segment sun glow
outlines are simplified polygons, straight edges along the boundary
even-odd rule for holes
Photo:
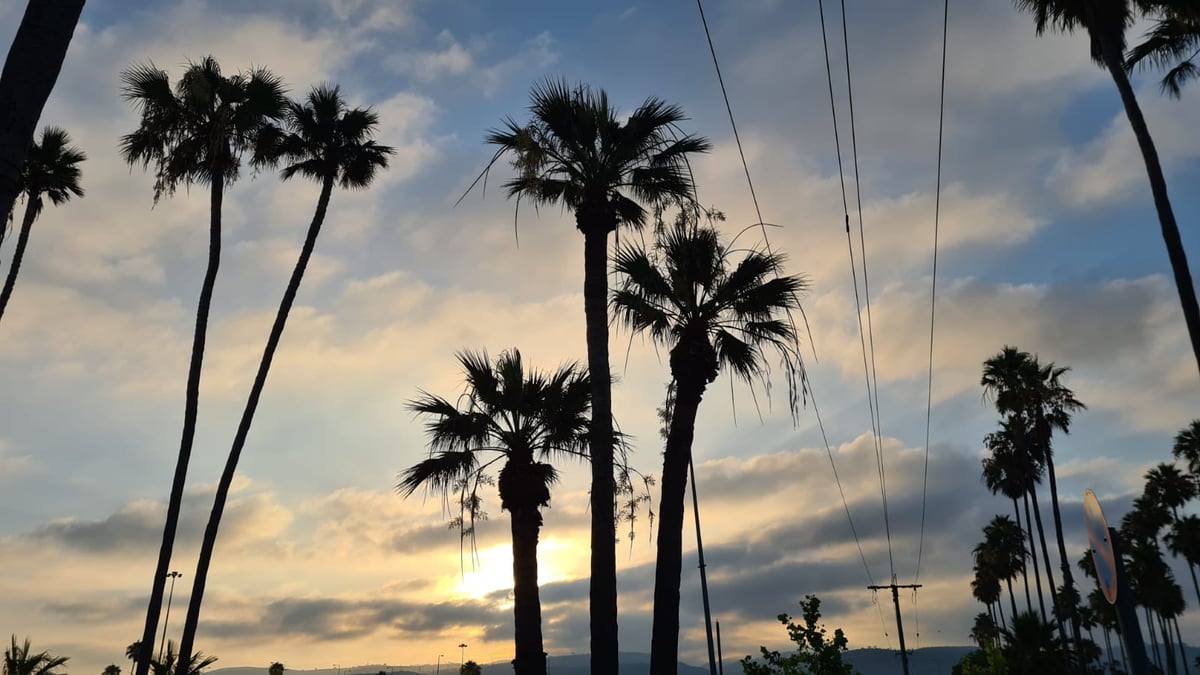
[[[456,594],[478,599],[503,591],[508,591],[510,601],[513,584],[512,569],[512,551],[510,545],[497,545],[478,551],[473,564],[469,559],[464,561],[466,569],[465,573],[454,577],[452,588],[446,589]],[[567,568],[571,567],[570,562],[572,546],[560,540],[549,539],[539,543],[538,556],[538,586],[568,578]]]

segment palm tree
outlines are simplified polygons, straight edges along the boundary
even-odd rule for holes
[[[292,102],[287,105],[282,132],[268,126],[260,136],[259,147],[273,158],[279,157],[286,165],[280,174],[285,181],[297,175],[318,181],[321,187],[316,209],[298,259],[282,298],[225,466],[217,487],[212,510],[205,531],[180,645],[180,657],[184,662],[190,657],[209,568],[224,507],[276,351],[327,212],[334,185],[347,189],[367,189],[381,169],[385,169],[393,149],[370,140],[378,128],[378,116],[369,108],[347,108],[338,87],[320,86],[312,89],[304,102]]]
[[[1042,620],[1039,616],[1033,613],[1024,613],[1013,618],[1011,629],[1001,631],[1005,644],[1002,650],[1012,675],[1052,675],[1069,672],[1062,659],[1062,642],[1055,634],[1055,626]]]
[[[1200,601],[1200,585],[1197,581],[1195,567],[1200,564],[1200,517],[1193,515],[1188,515],[1176,519],[1171,523],[1170,528],[1164,538],[1167,547],[1173,556],[1180,557],[1187,561],[1199,603]]]
[[[1021,520],[1018,500],[1024,498],[1026,506],[1026,521],[1028,526],[1024,533],[1028,537],[1030,557],[1034,566],[1036,590],[1043,619],[1047,619],[1035,544],[1030,519],[1028,493],[1037,482],[1037,475],[1031,473],[1037,470],[1037,465],[1021,456],[1011,438],[1011,434],[1001,431],[989,433],[985,438],[984,446],[992,455],[982,460],[982,478],[987,488],[994,494],[1002,493],[1012,501],[1015,519],[1019,527]],[[1030,596],[1028,577],[1026,572],[1024,579],[1028,611],[1033,612]]]
[[[778,254],[750,250],[735,263],[732,248],[720,242],[716,229],[699,226],[693,211],[684,208],[680,219],[663,231],[656,242],[654,256],[635,244],[620,247],[614,263],[620,280],[612,304],[619,321],[669,349],[671,374],[677,388],[664,455],[655,580],[654,616],[651,643],[651,673],[675,672],[677,665],[680,584],[685,493],[697,412],[707,386],[724,370],[750,384],[768,378],[767,350],[776,353],[783,362],[792,400],[801,373],[798,334],[786,315],[789,310],[799,308],[797,296],[807,285],[799,276],[781,276],[785,258]]]
[[[469,660],[460,666],[460,675],[482,675],[482,669],[476,661]]]
[[[151,660],[151,667],[153,675],[201,675],[206,668],[216,662],[219,658],[212,656],[206,656],[199,652],[184,660],[179,658],[175,651],[176,646],[174,641],[168,641],[166,653],[163,657]],[[178,672],[177,664],[186,663],[187,666],[182,674]]]
[[[1179,230],[1168,196],[1166,182],[1155,146],[1125,69],[1126,30],[1134,20],[1131,0],[1014,0],[1016,8],[1034,14],[1037,33],[1041,34],[1048,28],[1064,32],[1085,29],[1091,38],[1090,54],[1094,62],[1107,68],[1117,88],[1146,165],[1151,190],[1195,358],[1200,370],[1200,309]]]
[[[133,670],[136,670],[138,657],[139,659],[143,653],[142,649],[142,645],[140,641],[136,641],[127,646],[125,653],[126,658],[130,659],[133,664]]]
[[[284,675],[285,669],[283,664],[279,662],[273,662],[268,669],[268,675]]]
[[[102,675],[120,675],[121,669],[118,665],[114,664],[110,664],[103,669]]]
[[[529,121],[522,125],[511,119],[487,135],[487,142],[498,147],[489,167],[503,155],[509,155],[518,176],[504,184],[509,196],[532,201],[535,205],[559,204],[574,212],[576,226],[584,238],[584,295],[588,368],[593,385],[590,437],[592,464],[591,487],[591,548],[590,579],[591,671],[599,673],[618,673],[618,661],[614,481],[614,439],[611,410],[611,379],[608,345],[608,235],[621,226],[639,228],[646,222],[647,212],[640,204],[692,198],[694,190],[687,166],[688,156],[709,150],[710,144],[702,138],[677,134],[677,125],[685,119],[681,108],[650,97],[622,123],[605,92],[584,85],[570,86],[564,81],[548,80],[532,87]]]
[[[1139,65],[1168,70],[1160,83],[1162,91],[1176,98],[1180,98],[1182,86],[1189,80],[1200,77],[1200,69],[1194,61],[1200,54],[1200,12],[1194,3],[1187,0],[1137,0],[1147,14],[1154,16],[1153,24],[1142,42],[1131,48],[1126,56],[1126,70],[1130,72]]]
[[[31,654],[31,644],[29,637],[25,639],[23,645],[18,645],[14,634],[11,639],[11,648],[5,650],[4,658],[3,675],[63,675],[54,671],[68,661],[70,657],[55,657],[45,651],[35,654]]]
[[[1024,537],[1018,524],[1006,516],[996,515],[983,530],[985,538],[973,551],[977,565],[992,567],[998,579],[1004,580],[1007,584],[1014,617],[1018,613],[1012,587],[1012,579],[1024,572],[1026,558],[1028,553],[1024,545]]]
[[[155,167],[154,199],[173,194],[178,186],[207,185],[210,190],[209,250],[206,270],[200,294],[186,386],[183,430],[142,640],[143,649],[151,649],[155,641],[164,588],[171,557],[198,414],[199,388],[210,305],[220,260],[221,238],[221,213],[224,190],[236,180],[244,156],[256,165],[269,161],[261,145],[261,132],[274,120],[281,118],[287,102],[281,80],[263,68],[228,76],[224,75],[215,59],[210,56],[190,64],[173,89],[167,73],[150,64],[134,66],[123,71],[124,97],[140,110],[139,128],[121,139],[122,157],[132,166]],[[148,675],[149,653],[137,659],[137,675]]]
[[[1002,591],[999,578],[989,556],[980,557],[976,556],[974,571],[975,575],[971,582],[972,596],[988,608],[989,613],[993,613],[993,608],[999,609],[999,625],[1006,628],[1001,599]],[[992,621],[995,625],[995,617]]]
[[[1177,434],[1174,440],[1172,451],[1174,457],[1185,462],[1194,480],[1200,480],[1200,419],[1194,419],[1189,424]]]
[[[422,487],[448,497],[454,491],[472,523],[479,506],[478,486],[489,481],[485,470],[503,460],[497,484],[502,508],[510,513],[513,555],[516,673],[546,673],[537,573],[537,547],[542,518],[539,510],[550,505],[550,487],[557,481],[558,472],[547,460],[558,457],[586,458],[591,385],[589,378],[574,362],[549,373],[526,369],[519,350],[503,351],[493,365],[486,352],[458,354],[467,386],[458,406],[439,396],[425,392],[408,404],[409,409],[426,420],[430,457],[404,471],[397,488],[406,498]],[[462,515],[456,524],[467,534],[467,522]]]
[[[45,104],[54,87],[84,4],[84,0],[40,0],[27,3],[25,12],[14,37],[0,76],[0,110],[4,111],[5,121],[0,130],[0,217],[7,217],[22,189],[22,171]]]
[[[975,616],[972,629],[969,635],[970,639],[978,645],[982,649],[995,643],[999,634],[999,630],[988,613],[980,613]]]
[[[1070,369],[1050,363],[1042,365],[1036,356],[1006,345],[1000,353],[985,361],[981,382],[986,394],[993,397],[998,412],[1004,416],[1019,448],[1045,467],[1051,494],[1051,500],[1064,587],[1073,590],[1074,583],[1065,545],[1053,458],[1052,437],[1055,431],[1068,433],[1073,413],[1086,408],[1062,382],[1062,378]],[[1075,644],[1080,645],[1082,640],[1077,619],[1071,611],[1070,623]]]
[[[51,126],[43,129],[41,139],[30,147],[21,175],[22,192],[27,202],[10,268],[0,295],[0,318],[2,318],[14,287],[33,224],[41,213],[45,198],[55,205],[61,205],[75,196],[83,196],[84,192],[80,184],[81,171],[78,165],[86,159],[86,154],[70,145],[70,139],[66,131],[58,127]]]

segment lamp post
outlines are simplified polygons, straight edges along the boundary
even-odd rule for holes
[[[162,659],[167,633],[167,625],[169,621],[170,610],[173,597],[173,589],[177,578],[183,575],[177,571],[172,571],[166,575],[171,581],[166,613],[163,624],[163,634],[158,657],[160,662]]]
[[[460,673],[462,668],[465,663],[465,658],[464,660],[465,653],[465,649],[468,645],[465,643],[461,643],[457,645],[460,649]]]
[[[436,670],[437,675],[440,675],[440,661],[443,656],[444,655],[440,654],[438,656]]]

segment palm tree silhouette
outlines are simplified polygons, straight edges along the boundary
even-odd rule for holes
[[[1200,309],[1176,219],[1169,200],[1166,182],[1154,143],[1125,69],[1126,30],[1134,20],[1132,0],[1108,0],[1102,3],[1091,0],[1013,0],[1017,8],[1033,14],[1039,36],[1047,29],[1071,32],[1077,29],[1086,29],[1091,41],[1090,54],[1094,62],[1107,68],[1117,88],[1146,165],[1151,190],[1195,358],[1200,370]]]
[[[990,555],[975,556],[974,571],[974,577],[971,582],[972,596],[986,606],[994,624],[1002,627],[1006,627],[1001,599],[1002,591],[1000,580]],[[995,621],[998,613],[999,623]]]
[[[219,659],[214,656],[206,656],[199,652],[184,660],[179,657],[175,650],[176,646],[173,640],[168,640],[166,654],[160,658],[151,660],[151,671],[153,675],[202,675],[203,671]],[[183,673],[178,672],[177,664],[187,663]]]
[[[180,646],[180,659],[190,658],[208,573],[223,511],[269,370],[325,218],[334,186],[350,189],[366,189],[380,170],[388,167],[388,158],[395,150],[371,140],[378,127],[378,115],[368,108],[348,108],[337,87],[320,86],[313,89],[303,102],[292,102],[287,105],[283,131],[269,125],[259,137],[260,152],[285,163],[281,176],[285,181],[297,175],[320,182],[321,188],[317,205],[298,259],[282,298],[225,466],[217,487],[213,506],[203,539]]]
[[[45,651],[35,654],[31,653],[31,643],[29,638],[24,639],[23,645],[18,645],[14,634],[11,638],[11,648],[5,650],[3,671],[4,675],[65,675],[54,671],[69,661],[69,657],[55,657]]]
[[[465,375],[466,389],[457,406],[443,397],[424,392],[408,404],[409,409],[426,420],[430,457],[403,471],[397,488],[406,498],[422,487],[447,497],[458,491],[461,514],[457,522],[467,536],[480,506],[478,487],[491,481],[485,471],[498,462],[505,462],[499,472],[498,489],[502,508],[510,513],[514,577],[515,671],[520,674],[546,673],[546,657],[543,647],[537,571],[537,546],[542,520],[540,509],[550,505],[550,488],[558,480],[558,472],[547,460],[559,458],[586,459],[591,386],[589,376],[573,362],[548,373],[526,368],[519,350],[503,351],[493,365],[486,352],[462,352],[457,356]]]
[[[0,110],[5,111],[5,123],[0,129],[0,215],[8,215],[22,189],[21,174],[45,104],[54,87],[84,4],[84,0],[42,0],[28,3],[11,45],[0,76]]]
[[[671,374],[676,386],[664,456],[657,550],[650,673],[671,673],[677,669],[681,562],[685,493],[697,412],[706,388],[723,369],[750,383],[768,378],[767,350],[776,353],[782,361],[792,394],[800,375],[799,338],[785,313],[799,307],[797,296],[807,285],[799,276],[783,276],[783,255],[750,250],[735,263],[732,248],[721,243],[716,229],[699,225],[693,211],[684,208],[679,219],[659,235],[653,255],[638,245],[622,245],[614,259],[619,280],[612,304],[619,321],[669,349]]]
[[[1160,83],[1162,91],[1176,98],[1180,98],[1182,87],[1187,81],[1200,77],[1200,69],[1194,61],[1200,54],[1200,10],[1190,0],[1138,0],[1147,14],[1154,15],[1153,24],[1142,42],[1131,48],[1126,56],[1126,68],[1129,72],[1140,66],[1168,70]]]
[[[1029,491],[1037,482],[1037,466],[1022,456],[1012,442],[1011,435],[1006,430],[990,433],[985,437],[984,446],[992,455],[982,460],[982,478],[987,488],[994,494],[1002,494],[1012,500],[1015,520],[1019,527],[1021,520],[1019,500],[1023,498],[1026,506],[1026,527],[1024,533],[1029,542],[1030,558],[1034,565],[1035,583],[1042,619],[1047,619],[1041,584],[1036,547],[1030,522],[1029,503]],[[1028,611],[1032,612],[1027,569],[1024,580]]]
[[[985,540],[975,547],[973,553],[978,566],[990,569],[997,579],[1005,581],[1008,589],[1013,616],[1018,614],[1011,581],[1018,575],[1024,572],[1026,558],[1028,554],[1024,545],[1024,537],[1018,524],[1006,516],[996,515],[983,530]]]
[[[1172,451],[1174,457],[1185,462],[1194,480],[1200,481],[1200,419],[1194,419],[1175,436]]]
[[[193,442],[198,411],[199,388],[210,305],[220,261],[221,239],[221,213],[224,190],[236,180],[244,157],[257,166],[270,160],[262,151],[260,133],[272,121],[281,118],[287,102],[281,80],[263,68],[228,76],[223,74],[217,61],[210,56],[189,64],[173,90],[167,73],[149,64],[134,66],[122,72],[125,99],[139,109],[141,117],[138,128],[121,139],[121,154],[127,163],[155,170],[154,200],[173,194],[178,186],[208,185],[210,193],[209,249],[206,270],[200,294],[186,386],[183,430],[141,644],[144,650],[153,648]],[[148,674],[150,662],[148,653],[136,659],[137,675]]]
[[[647,212],[638,202],[655,203],[670,199],[691,199],[694,190],[686,164],[691,154],[707,151],[711,145],[702,138],[677,134],[677,124],[685,119],[681,108],[650,97],[622,122],[603,91],[582,85],[571,87],[563,80],[548,80],[532,87],[529,121],[522,125],[508,118],[502,128],[488,133],[487,142],[498,147],[489,167],[503,155],[509,156],[518,175],[504,184],[509,196],[539,204],[560,204],[573,211],[577,228],[584,236],[584,294],[588,368],[592,382],[591,455],[591,552],[590,573],[591,671],[598,673],[618,673],[614,456],[615,440],[612,427],[608,319],[608,235],[621,226],[639,228],[646,222]]]
[[[1018,450],[1045,468],[1051,495],[1051,502],[1064,588],[1073,589],[1074,583],[1066,551],[1053,457],[1052,436],[1055,431],[1068,433],[1073,413],[1086,408],[1062,382],[1062,378],[1070,369],[1050,363],[1041,364],[1036,356],[1006,345],[1002,351],[985,361],[981,382],[986,395],[993,398],[996,409],[1004,418],[1004,422]],[[1076,645],[1082,641],[1077,619],[1072,611],[1069,622]],[[1050,576],[1049,564],[1047,560],[1048,580]],[[1033,501],[1037,509],[1036,493]],[[1050,586],[1053,592],[1054,585],[1051,579]]]
[[[1010,629],[1001,631],[1005,644],[1002,650],[1011,675],[1055,675],[1070,672],[1061,658],[1062,642],[1055,634],[1055,626],[1043,620],[1034,613],[1024,613],[1014,617]]]
[[[1200,517],[1193,515],[1187,515],[1182,517],[1174,519],[1164,540],[1168,549],[1174,556],[1183,558],[1187,561],[1199,602],[1200,600],[1200,586],[1197,582],[1195,568],[1200,562]]]
[[[0,318],[2,318],[12,293],[27,245],[32,227],[44,207],[44,198],[57,206],[69,201],[74,196],[83,197],[84,191],[80,184],[81,171],[79,164],[86,160],[86,154],[71,145],[69,135],[62,128],[51,126],[43,129],[40,140],[35,142],[30,148],[21,175],[21,190],[26,200],[26,206],[11,264],[3,288],[0,292]]]

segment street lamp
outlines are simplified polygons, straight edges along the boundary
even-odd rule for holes
[[[468,645],[465,643],[461,643],[457,645],[460,649],[460,671],[465,662],[464,656],[465,654],[465,649]]]
[[[177,578],[183,575],[177,571],[172,571],[165,576],[171,579],[171,583],[166,612],[163,624],[163,632],[162,641],[160,645],[159,660],[161,662],[167,634],[167,625],[169,621],[170,610],[173,597],[173,589]]]
[[[438,655],[436,671],[437,675],[440,675],[440,662],[441,658],[445,655],[440,654]]]

